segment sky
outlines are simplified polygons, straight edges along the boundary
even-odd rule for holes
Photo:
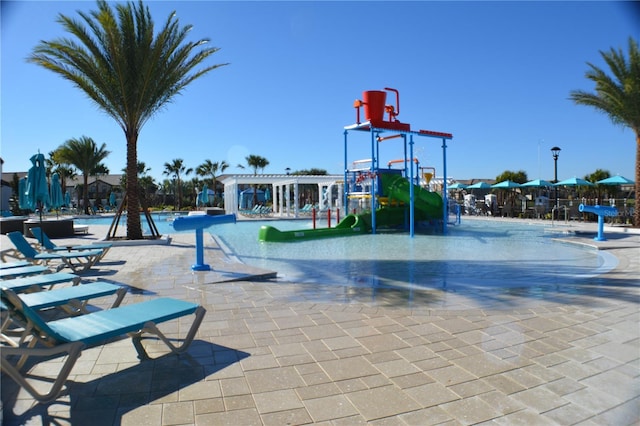
[[[599,52],[616,48],[628,52],[629,36],[640,41],[640,15],[633,2],[495,2],[473,1],[282,2],[146,1],[158,27],[175,10],[181,26],[193,25],[189,40],[207,38],[219,51],[207,59],[206,65],[228,63],[195,81],[142,128],[138,142],[138,160],[144,162],[156,180],[166,179],[164,164],[180,158],[193,170],[206,160],[228,162],[226,173],[252,173],[246,162],[247,155],[259,155],[270,161],[263,173],[272,174],[315,168],[341,175],[345,166],[345,127],[357,122],[353,104],[366,90],[398,89],[400,103],[398,119],[416,129],[452,133],[454,138],[446,143],[447,177],[455,179],[493,179],[505,171],[525,171],[529,179],[554,180],[554,164],[550,148],[561,147],[557,165],[559,180],[588,175],[600,169],[634,179],[635,137],[630,129],[614,125],[607,116],[591,108],[574,104],[569,98],[570,90],[594,90],[593,83],[585,78],[588,62],[607,70]],[[111,152],[104,162],[112,174],[121,174],[127,162],[124,132],[77,88],[56,74],[25,60],[39,42],[67,36],[56,18],[59,13],[78,18],[77,12],[97,9],[94,1],[1,1],[0,153],[4,172],[28,171],[31,156],[38,151],[48,154],[69,139],[88,136]],[[417,137],[414,150],[422,166],[435,168],[439,178],[443,173],[442,139]],[[346,162],[370,158],[370,135],[364,132],[348,132]],[[403,145],[398,138],[380,145],[380,164],[403,157]],[[396,106],[395,96],[390,93],[386,102]]]

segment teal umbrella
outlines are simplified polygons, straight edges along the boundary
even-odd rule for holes
[[[64,205],[68,207],[68,208],[71,207],[71,199],[70,194],[69,192],[65,192],[64,199]]]
[[[457,182],[451,185],[447,186],[447,189],[463,189],[468,188],[468,186],[464,184]]]
[[[567,179],[557,183],[553,185],[555,186],[594,186],[594,184],[586,180],[574,177],[574,178]]]
[[[208,203],[209,193],[208,186],[204,183],[202,190],[198,195],[197,200],[197,204],[203,205],[207,205]]]
[[[45,206],[49,206],[49,192],[46,179],[45,158],[43,154],[39,153],[34,155],[30,158],[32,165],[28,172],[27,181],[27,187],[25,192],[27,204],[31,210],[39,210],[40,214],[40,220],[42,220],[42,212]]]
[[[632,185],[636,183],[622,176],[616,175],[618,176],[613,176],[596,182],[597,184],[608,185]]]
[[[114,192],[113,191],[110,193],[109,200],[109,205],[113,207],[117,206],[116,205],[116,196]]]
[[[552,183],[545,180],[539,179],[537,179],[521,184],[521,187],[552,187],[553,185]]]
[[[519,188],[521,185],[518,183],[510,180],[506,180],[490,186],[492,187],[490,188],[505,189]]]
[[[481,181],[477,182],[477,183],[467,186],[467,189],[487,189],[491,188],[491,185],[485,182]]]
[[[19,208],[22,210],[28,210],[29,206],[27,202],[26,195],[27,181],[27,177],[24,177],[19,180],[19,191],[18,198]]]
[[[64,203],[62,191],[59,174],[55,172],[52,176],[51,184],[50,203],[50,207],[56,211],[56,217],[60,208]]]

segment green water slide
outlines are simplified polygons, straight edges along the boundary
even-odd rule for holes
[[[371,212],[356,214],[350,214],[343,218],[334,228],[325,228],[282,231],[272,226],[264,225],[259,231],[259,241],[282,242],[288,242],[322,238],[367,234],[371,232]],[[405,206],[383,207],[376,210],[376,228],[391,228],[404,226],[408,217],[407,206],[409,202],[409,183],[406,179],[399,175],[381,174],[383,194],[391,201],[395,200],[406,204]],[[443,202],[439,194],[427,191],[418,186],[414,186],[414,203],[416,220],[441,219],[442,215]]]
[[[414,206],[417,220],[434,219],[442,219],[443,215],[443,201],[441,196],[437,193],[428,191],[418,185],[414,185]],[[388,197],[390,202],[396,200],[404,203],[408,205],[410,202],[410,185],[409,181],[400,175],[388,174],[382,174],[381,177],[383,193]]]
[[[332,228],[307,229],[299,230],[281,231],[272,226],[264,225],[260,228],[258,237],[259,241],[285,242],[307,240],[312,239],[365,234],[371,232],[370,219],[371,213],[364,214],[349,214],[338,223],[339,224]]]

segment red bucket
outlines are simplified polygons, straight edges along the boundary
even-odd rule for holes
[[[365,119],[368,121],[382,121],[384,116],[385,107],[386,99],[386,91],[364,91],[363,94],[363,98]]]

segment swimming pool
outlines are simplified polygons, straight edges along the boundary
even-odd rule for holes
[[[228,252],[247,264],[278,272],[278,280],[285,282],[330,284],[356,287],[427,288],[454,291],[458,289],[508,288],[573,284],[611,269],[617,264],[617,259],[606,252],[554,241],[560,231],[544,225],[528,223],[515,223],[487,220],[468,220],[457,226],[448,228],[448,235],[417,235],[412,239],[405,233],[384,233],[283,243],[259,242],[257,238],[259,227],[266,223],[283,230],[312,228],[311,222],[306,220],[280,220],[276,221],[240,221],[235,224],[212,225],[208,230]],[[176,233],[164,216],[155,221],[162,234]]]
[[[278,281],[286,282],[330,284],[358,287],[427,288],[448,290],[505,287],[524,287],[578,283],[615,267],[617,259],[606,252],[554,241],[561,231],[547,225],[489,220],[465,220],[461,225],[448,227],[448,235],[417,235],[412,239],[405,233],[383,233],[285,243],[267,243],[258,241],[258,230],[265,222],[282,230],[312,228],[311,220],[280,220],[276,221],[240,221],[235,224],[212,225],[208,230],[227,252],[246,264],[278,272]],[[158,217],[154,216],[159,231],[164,234],[175,233],[167,216]],[[98,218],[77,223],[106,223]]]
[[[357,287],[392,287],[446,289],[450,290],[495,287],[513,287],[567,284],[597,275],[615,267],[617,260],[608,253],[553,241],[559,234],[546,232],[543,226],[484,221],[468,221],[459,226],[449,228],[448,235],[417,235],[412,239],[405,233],[385,233],[284,243],[266,243],[256,241],[260,224],[254,222],[220,226],[209,230],[244,263],[276,271],[280,280],[289,282],[335,284]],[[297,221],[278,221],[274,225],[281,230],[301,229],[311,224]]]

